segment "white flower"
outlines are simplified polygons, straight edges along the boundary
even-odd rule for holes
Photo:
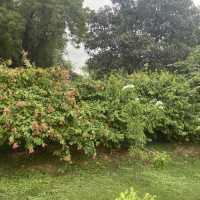
[[[162,101],[157,101],[155,105],[160,109],[164,109],[164,106]]]
[[[137,98],[134,100],[138,101],[141,99]]]
[[[134,89],[136,87],[133,85],[126,85],[128,86],[124,86],[122,90],[124,91],[125,90],[130,89]]]
[[[163,104],[163,102],[161,101],[157,101],[155,105],[158,106],[164,105]]]

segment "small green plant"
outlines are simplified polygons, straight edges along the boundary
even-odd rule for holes
[[[120,197],[115,200],[156,200],[156,197],[151,195],[147,193],[148,194],[145,194],[144,198],[140,198],[134,190],[132,187],[131,189],[124,192],[120,194]]]
[[[146,149],[132,147],[129,149],[129,153],[130,157],[136,160],[147,162],[148,162],[150,158],[149,155],[148,151],[144,150]]]
[[[154,167],[158,168],[162,168],[168,164],[171,159],[170,155],[166,152],[161,152],[155,151],[157,152],[153,152],[153,156],[152,163]]]

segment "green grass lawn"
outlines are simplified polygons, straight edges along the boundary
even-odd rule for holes
[[[157,196],[159,200],[200,200],[200,158],[196,152],[194,157],[190,150],[184,152],[186,156],[176,154],[175,146],[161,147],[173,155],[173,160],[166,166],[162,169],[157,169],[149,165],[145,165],[135,161],[129,157],[125,153],[117,154],[110,156],[103,153],[97,160],[93,161],[86,159],[76,159],[73,164],[64,164],[44,153],[37,156],[27,157],[24,155],[1,153],[0,160],[0,199],[5,200],[113,200],[123,191],[131,187],[135,188],[141,196],[148,192]]]

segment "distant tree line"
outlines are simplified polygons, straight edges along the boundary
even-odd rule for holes
[[[83,0],[0,0],[0,58],[5,59],[12,59],[14,67],[20,65],[22,58],[22,50],[26,51],[31,62],[37,66],[48,67],[53,65],[62,61],[64,50],[68,41],[71,40],[77,44],[84,42],[87,50],[90,54],[90,58],[87,63],[88,71],[98,77],[102,77],[114,70],[122,71],[127,73],[131,73],[144,67],[145,66],[153,70],[157,68],[165,67],[171,64],[185,59],[193,47],[199,45],[200,41],[200,9],[196,7],[192,0],[112,0],[112,6],[107,6],[96,12],[87,10],[83,8]]]
[[[99,10],[97,13],[91,12],[89,19],[89,29],[88,38],[86,43],[86,47],[91,57],[88,62],[88,68],[90,72],[100,77],[114,70],[120,70],[127,73],[131,73],[146,66],[150,69],[160,68],[181,60],[185,59],[188,54],[193,47],[199,44],[200,13],[198,8],[194,4],[192,0],[112,0],[113,6]]]

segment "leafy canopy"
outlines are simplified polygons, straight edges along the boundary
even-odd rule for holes
[[[22,50],[22,36],[24,29],[24,21],[20,14],[13,8],[14,6],[12,1],[3,1],[1,0],[0,3],[0,58],[7,59],[8,59],[12,58],[15,63],[19,63],[20,61],[20,53]]]
[[[113,6],[102,9],[96,13],[92,12],[89,22],[89,32],[86,47],[92,58],[88,62],[90,72],[95,72],[99,77],[113,70],[122,70],[129,73],[141,68],[146,62],[152,68],[164,66],[185,58],[191,47],[198,43],[198,38],[196,34],[199,22],[199,10],[195,6],[191,0],[136,0],[113,0]]]
[[[57,62],[62,59],[62,54],[65,47],[68,39],[72,39],[74,41],[78,43],[84,35],[85,29],[84,11],[82,7],[82,0],[56,0],[58,1],[50,0],[22,0],[20,7],[21,14],[26,21],[26,28],[23,37],[23,48],[29,52],[30,59],[38,66],[49,66]]]
[[[80,42],[84,36],[86,30],[85,27],[85,11],[82,6],[84,0],[41,0],[17,0],[19,1],[10,0],[8,1],[0,1],[0,32],[1,30],[0,42],[1,46],[0,51],[0,57],[4,59],[11,58],[14,62],[15,65],[20,63],[22,49],[28,52],[29,59],[38,66],[45,66],[47,67],[53,65],[62,60],[64,49],[68,40],[72,40],[76,43]]]

